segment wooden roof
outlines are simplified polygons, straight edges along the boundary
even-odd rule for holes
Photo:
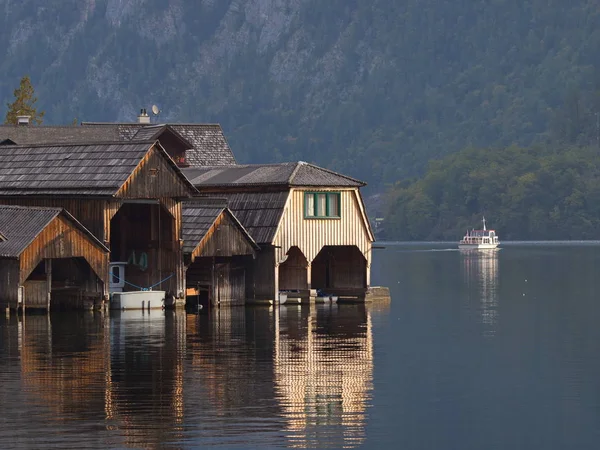
[[[69,213],[65,210],[60,208],[27,207],[7,205],[0,205],[0,224],[1,236],[5,239],[0,239],[0,257],[11,258],[18,258],[22,253],[44,229],[51,221],[61,214],[67,218],[74,226],[78,228],[93,242],[105,252],[109,252],[109,249],[102,244],[98,239]]]
[[[121,140],[132,140],[141,129],[148,128],[167,127],[178,134],[191,145],[186,153],[186,159],[191,166],[233,165],[237,162],[220,126],[216,124],[173,123],[154,125],[134,123],[113,123],[83,122],[80,128],[95,129],[98,135],[117,136]],[[0,138],[3,135],[0,130]]]
[[[169,134],[180,143],[183,148],[188,149],[193,149],[193,145],[185,138],[181,134],[174,130],[172,126],[167,124],[168,125],[155,125],[140,127],[137,132],[132,136],[131,141],[138,141],[157,140],[164,134]]]
[[[255,192],[233,193],[219,193],[219,195],[227,200],[228,207],[258,245],[272,243],[288,197],[289,191],[279,191],[277,192]]]
[[[155,148],[191,193],[196,191],[169,156],[160,145],[149,141],[83,144],[53,144],[30,146],[0,146],[0,196],[41,195],[100,196],[115,196],[140,164],[145,155]]]
[[[251,236],[231,211],[227,207],[211,205],[191,199],[187,201],[183,202],[182,215],[182,234],[184,242],[183,251],[190,254],[196,249],[222,214],[227,215],[250,245],[253,249],[258,250],[258,246]]]
[[[361,187],[367,185],[363,182],[355,179],[312,164],[300,161],[287,163],[273,164],[241,165],[202,167],[196,167],[183,169],[184,173],[197,188],[206,187],[262,186],[272,185],[290,187]]]
[[[141,131],[145,137],[149,135],[154,138],[168,127],[171,131],[176,132],[189,146],[185,156],[191,166],[222,165],[236,164],[236,160],[219,124],[151,124],[84,122],[79,126],[75,125],[65,126],[42,126],[30,125],[26,126],[8,125],[0,125],[0,142],[8,138],[19,145],[32,145],[52,143],[77,143],[100,142],[130,141]],[[135,139],[140,139],[141,135]]]

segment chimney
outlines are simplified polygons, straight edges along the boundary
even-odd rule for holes
[[[30,124],[30,120],[31,116],[27,115],[18,115],[17,118],[17,125],[22,126],[27,126]]]
[[[150,124],[150,118],[146,111],[146,109],[141,109],[138,118],[138,123],[143,124]]]

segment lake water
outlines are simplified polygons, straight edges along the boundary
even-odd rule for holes
[[[600,243],[508,244],[495,253],[461,253],[449,244],[384,244],[387,248],[374,251],[372,282],[391,287],[392,305],[336,305],[264,307],[218,310],[199,316],[182,313],[63,314],[0,318],[0,448],[198,448],[202,447],[243,448],[504,449],[600,449]]]

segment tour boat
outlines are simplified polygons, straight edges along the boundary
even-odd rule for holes
[[[483,230],[474,230],[468,231],[459,243],[459,249],[493,249],[497,248],[499,244],[499,240],[495,230],[488,230],[486,227],[485,217],[483,217]]]

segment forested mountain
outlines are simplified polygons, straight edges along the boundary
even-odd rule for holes
[[[595,140],[596,114],[600,109],[595,93],[600,81],[600,7],[592,0],[403,0],[55,0],[0,0],[0,100],[5,106],[22,76],[30,74],[46,124],[72,123],[74,118],[87,121],[133,121],[139,109],[157,103],[161,109],[160,121],[221,122],[239,162],[307,160],[369,181],[371,194],[405,178],[423,174],[430,159],[439,158],[467,147],[501,147],[565,141],[584,145]]]
[[[397,186],[392,197],[389,216],[386,221],[387,237],[405,240],[458,240],[469,228],[481,229],[482,214],[486,217],[489,226],[498,230],[501,239],[526,240],[561,239],[598,239],[600,234],[600,150],[596,147],[574,147],[553,149],[547,146],[534,146],[526,149],[513,146],[503,149],[466,149],[431,164],[425,176],[417,181]]]

